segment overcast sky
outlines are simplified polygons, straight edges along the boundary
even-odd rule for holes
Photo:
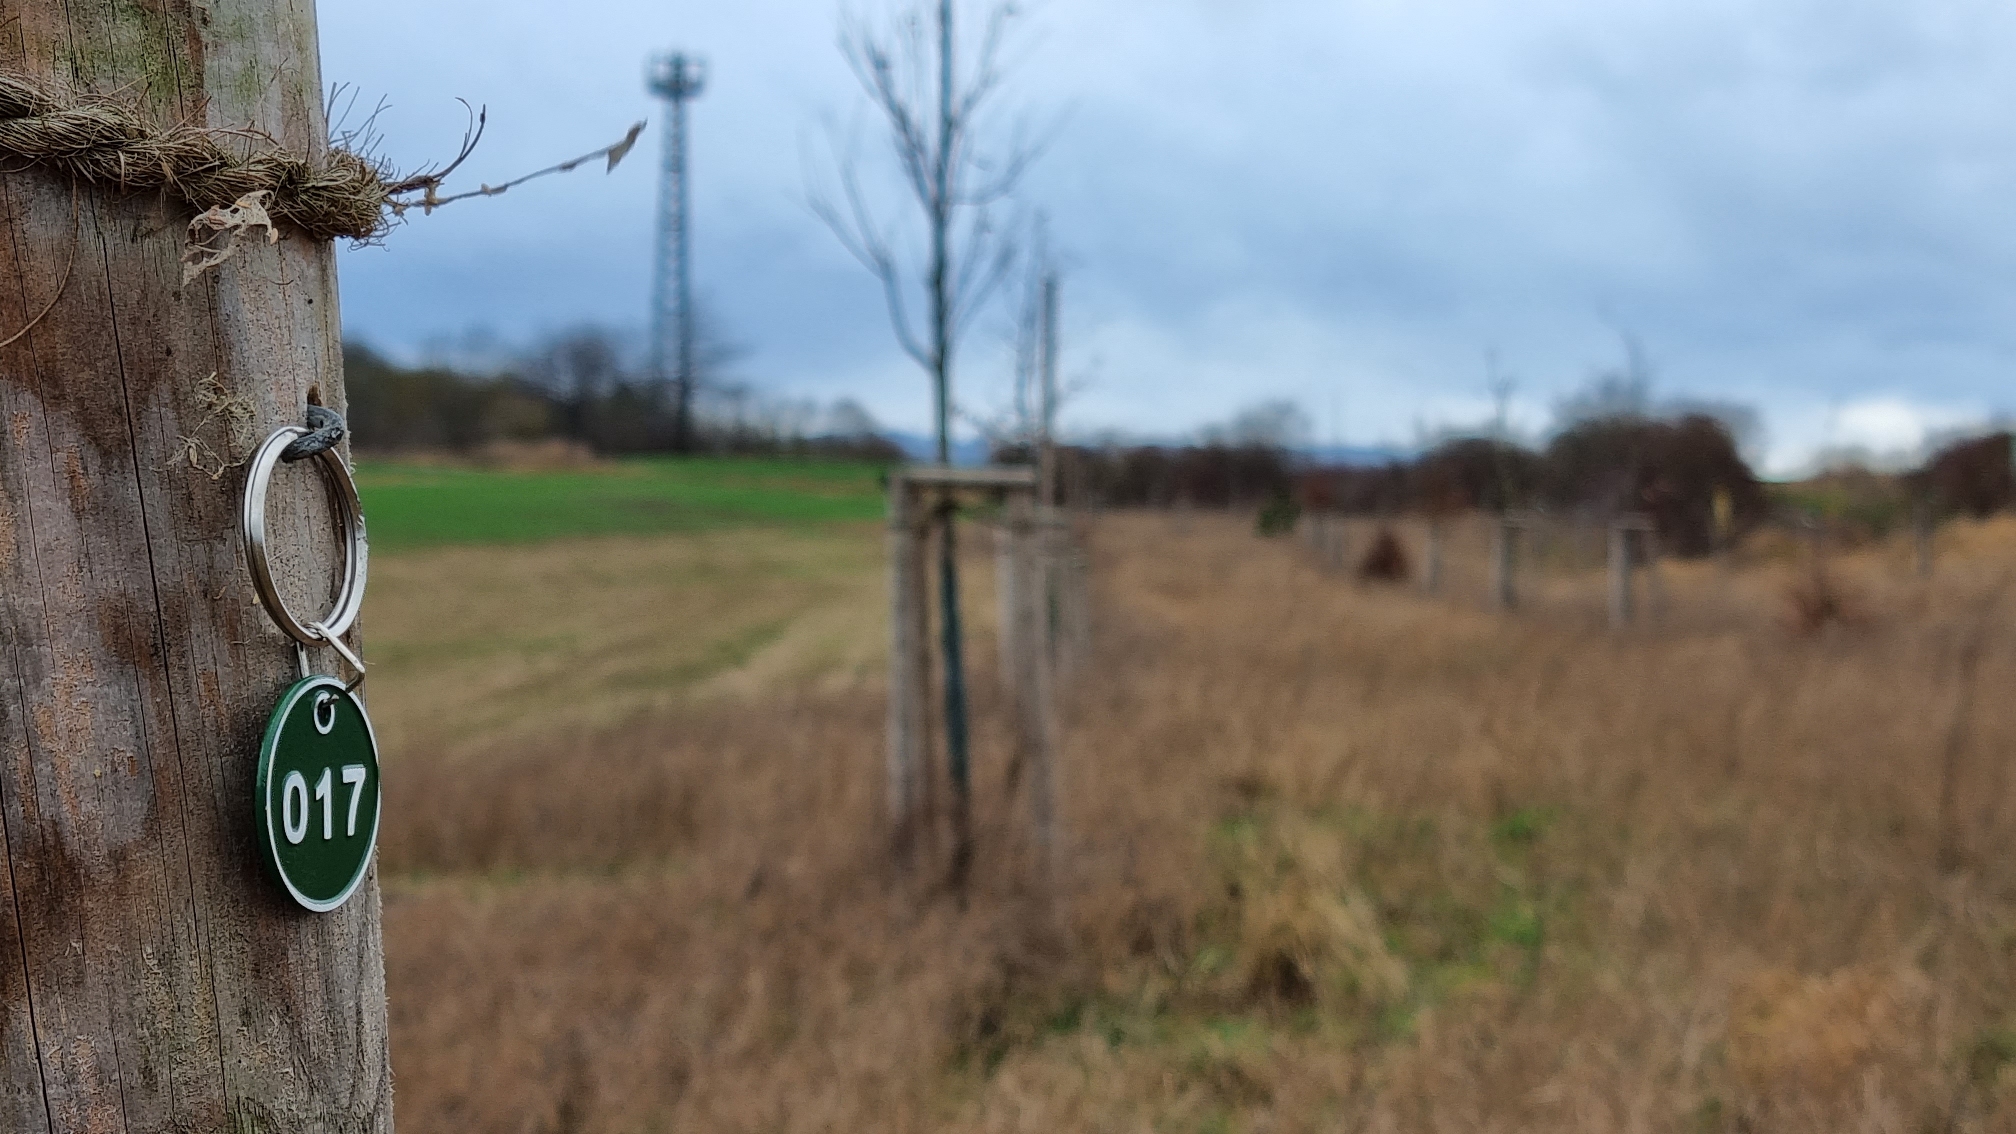
[[[1644,343],[1662,396],[1737,399],[1763,411],[1770,466],[1785,472],[1828,443],[1894,450],[2016,407],[2016,8],[1980,0],[1050,0],[1028,10],[1013,99],[1060,122],[1022,197],[1047,212],[1066,262],[1065,369],[1086,385],[1066,414],[1071,428],[1176,436],[1264,398],[1293,397],[1311,411],[1321,440],[1398,444],[1488,415],[1486,351],[1517,381],[1516,418],[1538,431],[1556,399],[1621,359],[1620,328]],[[647,316],[660,117],[641,80],[647,54],[676,46],[708,57],[713,81],[693,110],[695,279],[718,325],[743,348],[740,376],[781,393],[856,398],[888,425],[921,430],[930,414],[923,374],[895,349],[877,287],[806,208],[806,154],[820,152],[824,120],[853,121],[861,101],[836,47],[836,0],[348,0],[321,5],[324,76],[391,104],[376,120],[385,156],[407,168],[453,153],[465,124],[458,97],[489,106],[490,128],[467,179],[494,182],[614,140],[635,118],[653,118],[647,144],[612,175],[580,171],[413,219],[382,246],[343,253],[345,333],[409,356],[477,326],[517,341],[588,320],[638,331]],[[959,379],[959,401],[983,412],[1005,401],[1005,316],[976,325]]]

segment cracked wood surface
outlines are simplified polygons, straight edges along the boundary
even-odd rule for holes
[[[294,911],[261,873],[253,852],[252,780],[263,719],[295,671],[292,649],[256,604],[236,544],[242,470],[190,467],[192,437],[223,463],[242,460],[271,428],[301,421],[309,395],[343,408],[333,250],[291,234],[274,247],[251,241],[240,256],[182,287],[177,258],[187,215],[155,199],[72,186],[38,170],[0,171],[0,340],[47,314],[0,352],[0,1131],[382,1132],[392,1127],[376,873],[342,911],[321,917]],[[257,129],[301,152],[326,145],[312,0],[0,0],[0,69],[141,97],[160,118]],[[336,557],[326,506],[309,471],[288,467],[275,479],[275,563],[303,608],[325,606]],[[220,395],[252,410],[249,425],[219,411]]]

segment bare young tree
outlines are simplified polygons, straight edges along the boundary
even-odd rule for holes
[[[811,207],[881,285],[898,344],[931,376],[937,461],[949,464],[955,351],[962,334],[1012,269],[1016,250],[1012,230],[997,216],[1038,152],[1029,131],[997,116],[1007,74],[1006,51],[1019,9],[1011,2],[995,3],[977,23],[978,35],[961,40],[961,5],[953,0],[919,0],[883,24],[843,14],[839,48],[886,128],[897,177],[916,209],[907,227],[885,219],[864,187],[859,147],[835,141],[838,194],[814,189]],[[945,732],[953,800],[955,884],[962,885],[971,859],[970,786],[953,504],[949,501],[938,510],[941,648],[945,679]],[[921,289],[926,313],[922,329],[912,320],[913,295]],[[925,246],[921,268],[910,266],[918,234]]]
[[[1026,253],[1018,257],[1023,267],[1022,278],[1017,281],[1011,318],[1003,323],[1002,338],[1013,354],[1007,402],[983,414],[967,408],[962,415],[997,450],[1034,450],[1039,446],[1053,409],[1054,394],[1045,383],[1054,376],[1055,337],[1051,310],[1057,298],[1059,271],[1049,252],[1044,225],[1040,216],[1032,230]]]
[[[984,16],[976,43],[961,43],[960,5],[951,0],[926,0],[879,27],[858,16],[843,15],[840,48],[869,101],[887,125],[896,175],[917,210],[911,225],[886,218],[864,185],[859,145],[836,141],[834,162],[838,191],[817,187],[810,196],[813,210],[881,284],[898,344],[931,376],[938,460],[949,462],[954,352],[964,331],[1011,271],[1017,250],[1012,227],[998,215],[1038,152],[1031,133],[1022,123],[1002,122],[996,111],[1006,80],[1006,54],[1018,7],[999,3]],[[910,312],[919,290],[927,313],[921,329]],[[921,266],[908,261],[917,235],[926,246]]]
[[[1014,337],[1014,378],[1011,411],[1017,441],[1033,445],[1043,432],[1046,422],[1045,378],[1054,344],[1049,323],[1049,308],[1057,281],[1057,271],[1048,246],[1047,234],[1040,217],[1031,242],[1015,318]]]
[[[1057,419],[1064,402],[1077,391],[1059,386],[1061,269],[1050,245],[1046,222],[1039,216],[1035,229],[1015,331],[1015,382],[1011,414],[1017,439],[1034,454],[1039,473],[1038,501],[1046,506],[1058,504],[1056,445]]]

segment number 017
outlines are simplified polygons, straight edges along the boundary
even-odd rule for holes
[[[307,838],[311,817],[311,800],[307,780],[303,773],[297,770],[286,775],[283,788],[283,833],[290,844],[299,845]],[[335,769],[324,767],[313,791],[313,800],[321,805],[323,840],[335,838]],[[341,767],[341,781],[350,787],[344,837],[355,837],[359,805],[367,777],[367,768],[360,764],[349,764]]]

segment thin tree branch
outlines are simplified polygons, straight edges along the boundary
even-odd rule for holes
[[[844,219],[828,204],[814,206],[842,242],[881,282],[892,325],[900,347],[917,362],[928,369],[931,365],[931,356],[911,326],[900,273],[888,239],[876,224],[863,196],[853,163],[842,163],[841,178],[843,192],[852,218]]]

